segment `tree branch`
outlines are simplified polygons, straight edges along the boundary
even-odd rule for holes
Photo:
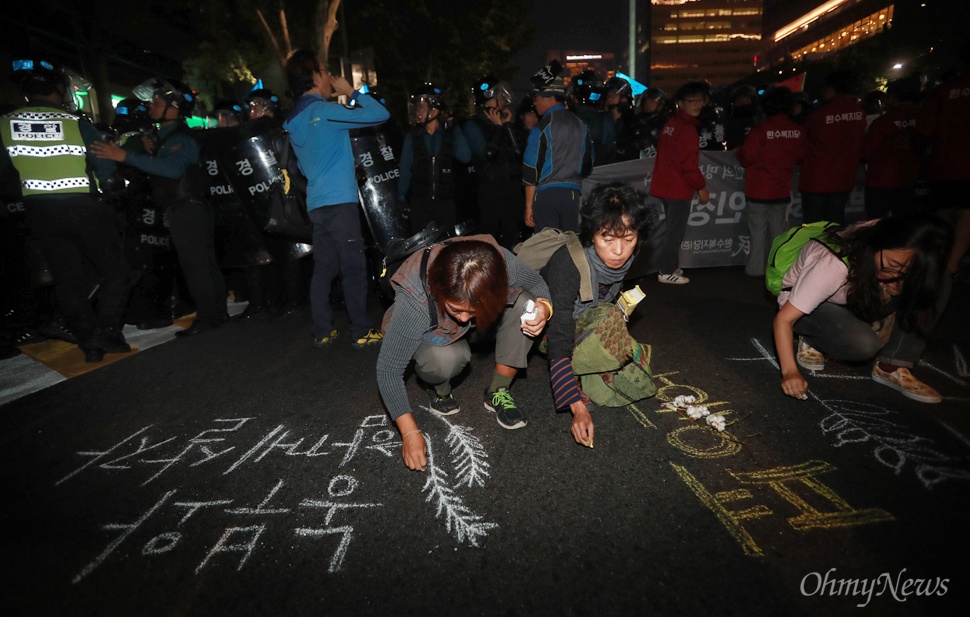
[[[277,55],[281,66],[285,65],[286,56],[282,52],[276,39],[262,13],[260,9],[256,9],[257,14]],[[284,33],[285,31],[285,25],[284,27]]]

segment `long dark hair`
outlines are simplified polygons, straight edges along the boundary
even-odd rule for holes
[[[871,323],[882,317],[884,302],[878,280],[879,269],[877,255],[880,250],[908,249],[913,251],[913,258],[904,276],[896,312],[896,322],[904,331],[913,331],[927,335],[936,319],[935,302],[946,274],[945,263],[952,237],[950,227],[935,215],[915,214],[905,216],[884,218],[872,225],[856,228],[841,239],[841,255],[848,257],[849,265],[847,303],[849,309],[858,317]]]
[[[428,268],[427,283],[428,290],[440,312],[445,312],[444,303],[451,302],[470,305],[475,313],[476,327],[483,331],[489,328],[498,318],[505,308],[508,298],[508,280],[505,260],[499,250],[487,242],[476,240],[450,242],[442,249]]]

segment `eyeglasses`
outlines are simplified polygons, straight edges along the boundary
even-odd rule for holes
[[[880,282],[887,284],[902,281],[908,273],[908,270],[886,267],[883,260],[883,251],[879,250],[879,256],[880,272],[892,275],[892,278],[885,279],[887,278],[880,279]]]

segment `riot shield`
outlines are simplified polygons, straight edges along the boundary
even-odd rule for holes
[[[403,238],[408,236],[408,226],[402,208],[396,197],[397,183],[400,173],[397,161],[385,135],[378,130],[359,130],[351,133],[351,140],[355,161],[355,165],[361,203],[365,219],[377,249],[381,254],[385,254],[392,238]]]
[[[53,278],[39,243],[31,234],[26,222],[26,213],[22,199],[18,193],[12,194],[6,192],[0,198],[0,274],[0,285],[9,290],[22,290],[46,286],[53,284]]]
[[[272,258],[265,245],[261,230],[254,221],[247,207],[236,190],[230,176],[230,170],[246,164],[236,153],[235,149],[244,140],[238,127],[229,127],[192,131],[200,145],[202,163],[206,182],[206,194],[213,207],[215,218],[215,244],[217,257],[222,268],[242,268],[272,263]]]

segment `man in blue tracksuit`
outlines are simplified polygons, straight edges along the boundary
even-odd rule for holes
[[[541,118],[530,133],[524,156],[522,172],[526,195],[524,224],[538,231],[547,226],[566,230],[579,231],[579,210],[582,179],[591,172],[593,161],[593,145],[588,128],[582,120],[565,107],[565,93],[562,78],[558,76],[560,66],[555,62],[533,77],[535,106]]]
[[[351,346],[358,349],[380,343],[383,334],[373,328],[366,310],[368,284],[362,232],[360,225],[358,188],[349,130],[378,125],[389,119],[389,112],[373,97],[361,97],[344,78],[330,75],[311,50],[296,50],[287,60],[286,69],[290,92],[297,99],[283,126],[288,133],[301,170],[308,181],[306,202],[309,216],[313,226],[313,246],[314,264],[310,293],[314,346],[329,346],[337,336],[330,301],[331,286],[338,273],[342,276],[345,303],[350,318]],[[350,106],[327,101],[335,94],[349,97]]]

